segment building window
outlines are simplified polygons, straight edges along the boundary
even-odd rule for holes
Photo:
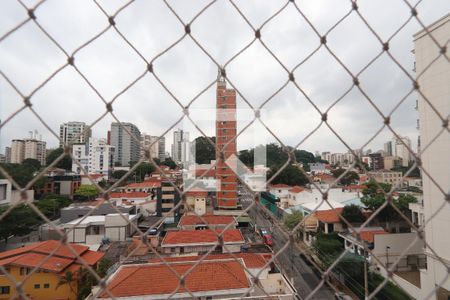
[[[10,292],[10,287],[8,286],[0,286],[0,294],[9,294]]]
[[[44,289],[46,289],[50,288],[50,284],[49,283],[45,283],[44,285]]]
[[[21,267],[20,270],[20,275],[23,276],[28,275],[30,273],[30,269],[25,267]]]
[[[40,284],[35,284],[34,287],[36,289],[40,289]]]

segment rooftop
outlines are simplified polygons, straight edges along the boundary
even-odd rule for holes
[[[210,254],[203,258],[203,255],[195,256],[188,256],[168,257],[164,257],[164,261],[169,262],[194,262],[201,259],[208,260],[233,259],[235,260],[239,258],[242,258],[246,267],[249,268],[263,268],[266,264],[271,258],[271,254],[267,255],[267,253],[264,254],[260,253],[237,253],[233,255],[229,254]],[[153,258],[148,262],[161,262],[160,258]]]
[[[338,213],[342,213],[343,209],[344,208],[336,208],[335,210],[331,209],[332,210],[327,210],[317,211],[314,213],[317,219],[322,222],[325,223],[340,223],[341,221],[340,217],[339,217]]]
[[[223,230],[212,230],[209,229],[205,230],[190,230],[172,231],[168,231],[161,244],[162,247],[168,247],[172,245],[199,244],[214,244],[218,242],[218,236]],[[224,231],[223,235],[222,235],[224,243],[235,243],[244,242],[244,239],[240,230],[236,229],[229,229]]]
[[[289,188],[289,192],[294,193],[299,193],[304,191],[305,189],[303,187],[297,186],[292,187],[290,190]]]
[[[60,241],[51,240],[43,242],[36,243],[23,247],[0,253],[0,266],[14,265],[33,268],[37,266],[41,269],[51,272],[62,273],[69,269],[76,272],[81,266],[81,260],[85,261],[88,265],[93,266],[103,257],[104,253],[94,251],[90,251],[88,247],[75,244],[64,245]],[[72,249],[76,254],[76,255],[70,250]],[[46,258],[51,254],[50,258]],[[79,256],[82,260],[78,259]]]
[[[69,222],[65,224],[67,225],[87,225],[96,223],[99,224],[104,224],[106,219],[106,216],[118,216],[121,214],[116,213],[115,214],[101,215],[88,216],[84,218],[84,216]],[[129,222],[130,221],[137,217],[139,215],[130,215],[125,213],[123,214],[122,214],[124,218],[128,218]]]
[[[129,198],[127,199],[134,198],[145,198],[149,197],[149,194],[144,192],[131,192],[127,193],[123,192],[114,192],[110,194],[110,198]]]
[[[237,223],[233,216],[211,215],[205,215],[201,216],[201,218],[196,215],[183,215],[180,220],[179,223],[180,226],[191,225],[203,224],[220,225],[225,225]]]
[[[194,262],[179,262],[170,263],[170,268],[163,263],[159,263],[135,265],[125,265],[120,267],[107,284],[108,290],[116,297],[127,297],[149,295],[169,295],[173,293],[186,293],[187,291],[194,293],[216,291],[225,291],[228,295],[232,290],[249,288],[250,284],[243,267],[238,261],[230,260],[220,260],[218,261],[202,261],[185,276],[184,286],[179,286],[179,278],[173,271],[182,276],[194,266]],[[109,298],[107,293],[102,293],[99,298]]]

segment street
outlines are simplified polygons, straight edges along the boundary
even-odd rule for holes
[[[280,269],[292,283],[296,289],[300,299],[306,299],[311,292],[320,284],[321,280],[320,275],[317,275],[301,256],[299,250],[293,245],[287,247],[281,254],[276,257],[277,264]],[[273,245],[273,250],[275,255],[284,245],[288,244],[288,239],[277,227],[273,225],[271,219],[266,217],[259,207],[254,206],[249,211],[249,215],[256,227],[259,228],[263,227],[272,229]],[[325,284],[309,299],[335,299],[332,290]],[[251,193],[241,188],[240,191],[240,198],[244,209],[252,203],[253,198]]]

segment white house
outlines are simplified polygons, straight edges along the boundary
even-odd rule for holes
[[[67,241],[73,243],[81,243],[89,245],[98,245],[102,243],[102,240],[107,239],[111,241],[124,241],[131,237],[135,232],[135,227],[137,227],[137,222],[140,215],[130,215],[125,213],[121,215],[117,214],[98,215],[94,216],[82,217],[61,225],[64,229],[67,235]],[[136,226],[131,226],[130,223],[132,223]]]

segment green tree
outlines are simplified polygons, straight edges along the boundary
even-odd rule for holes
[[[291,214],[286,214],[284,217],[283,222],[286,228],[290,229],[288,230],[292,230],[302,221],[303,217],[303,214],[298,210],[293,210]]]
[[[0,222],[0,239],[4,240],[6,244],[9,237],[14,236],[20,236],[25,235],[29,233],[38,225],[43,222],[31,208],[24,204],[20,204],[10,211]],[[0,215],[4,213],[9,207],[0,207]]]
[[[122,177],[126,175],[127,171],[125,170],[117,170],[112,172],[112,178],[117,179],[117,180],[122,178]]]
[[[195,139],[192,147],[195,147],[195,159],[197,164],[209,164],[211,160],[215,160],[216,156],[216,150],[214,146],[210,143],[206,137],[202,136],[199,137]],[[214,144],[216,140],[215,137],[210,137],[211,140]]]
[[[348,222],[353,223],[363,223],[366,219],[366,218],[361,211],[361,208],[354,204],[350,204],[352,205],[345,205],[341,214],[343,218],[345,218]]]
[[[331,234],[326,234],[318,233],[312,247],[315,251],[320,260],[327,266],[332,263],[335,259],[344,249],[343,242],[335,233]]]
[[[273,179],[272,184],[283,183],[289,185],[304,185],[308,183],[308,179],[298,167],[292,165],[288,165]],[[280,168],[274,167],[270,169],[270,170],[267,177],[268,179],[272,178],[273,174],[274,176],[279,169]]]
[[[80,187],[75,191],[74,195],[86,199],[93,199],[98,196],[99,191],[95,185],[91,185],[83,184],[85,185],[80,185]]]
[[[54,195],[48,194],[50,195],[45,195],[44,198],[36,202],[35,205],[39,208],[41,212],[49,218],[54,219],[60,216],[60,209],[69,206],[72,202],[68,197],[60,195]]]
[[[104,258],[103,259],[102,258],[98,264],[97,270],[97,274],[102,278],[106,276],[108,270],[113,264],[113,263],[110,259]]]
[[[354,184],[359,180],[359,176],[356,172],[352,171],[348,171],[339,181],[339,183],[346,186],[349,185]],[[339,168],[332,170],[332,173],[335,178],[337,178],[343,174],[346,170],[342,168]]]
[[[40,168],[40,162],[34,159],[25,159],[22,164],[2,164],[2,166],[13,179],[22,187],[26,186],[34,177],[34,175]],[[5,178],[0,173],[0,179]]]
[[[46,158],[46,164],[47,166],[54,162],[54,161],[64,153],[64,149],[62,148],[58,148],[51,151]],[[65,155],[56,165],[55,167],[67,170],[71,170],[72,168],[72,160],[70,156],[71,155]]]
[[[151,163],[143,162],[138,166],[134,172],[135,176],[137,181],[141,182],[144,181],[145,177],[149,175],[156,170],[153,164]]]
[[[37,171],[41,168],[41,164],[38,160],[29,158],[22,161],[22,167],[26,168],[28,170],[32,170]]]
[[[167,157],[169,158],[165,158],[164,162],[162,162],[162,164],[167,166],[171,169],[175,169],[177,168],[177,164],[171,159],[173,158]]]

